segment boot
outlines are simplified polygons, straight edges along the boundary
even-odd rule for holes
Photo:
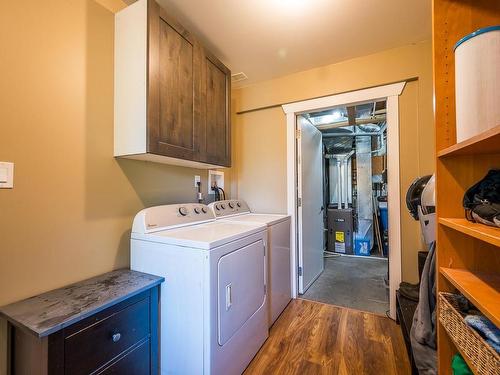
[[[419,284],[413,284],[405,282],[401,282],[399,290],[400,294],[406,298],[416,302],[420,301],[419,300]]]

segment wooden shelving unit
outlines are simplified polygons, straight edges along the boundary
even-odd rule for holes
[[[463,218],[439,218],[438,222],[443,225],[470,236],[493,245],[500,247],[500,228],[489,227],[482,224],[477,223],[473,223]]]
[[[476,273],[466,270],[461,269],[441,268],[439,272],[472,303],[486,316],[494,323],[500,327],[500,276],[496,274],[486,274]]]
[[[463,195],[467,189],[482,178],[490,168],[500,168],[500,125],[463,142],[456,143],[455,104],[454,44],[464,36],[482,27],[500,24],[500,2],[488,0],[433,0],[433,60],[436,138],[436,198],[438,223],[437,230],[437,292],[461,292],[497,326],[500,322],[500,230],[479,224],[469,222],[465,219],[462,204]],[[451,357],[459,351],[440,323],[438,322],[438,369],[440,375],[451,374]]]
[[[498,146],[500,142],[500,125],[499,125],[465,141],[456,144],[439,151],[437,156],[440,158],[450,157],[462,155],[488,154],[497,152]]]

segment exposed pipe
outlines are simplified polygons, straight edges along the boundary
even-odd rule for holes
[[[377,132],[365,132],[341,133],[323,133],[322,136],[324,138],[345,137],[351,137],[366,136],[370,136],[379,135],[382,133],[379,131]]]
[[[379,153],[380,152],[384,151],[385,154],[386,150],[386,140],[384,136],[384,132],[387,126],[387,124],[384,124],[381,128],[382,131],[381,132],[379,135],[380,141],[380,145],[379,149],[371,151],[372,155],[375,155]]]
[[[344,167],[345,179],[344,185],[345,187],[345,193],[344,191],[345,196],[345,200],[344,200],[346,210],[349,206],[349,196],[348,198],[349,192],[349,186],[351,182],[349,176],[349,161],[356,151],[352,150],[343,158]]]
[[[342,161],[343,166],[342,171],[344,173],[344,177],[343,179],[344,185],[342,189],[342,193],[344,196],[343,200],[344,202],[344,208],[350,207],[349,206],[349,201],[347,198],[347,192],[349,184],[347,170],[347,160],[345,157]]]
[[[384,122],[386,121],[386,116],[385,114],[383,115],[378,115],[367,118],[356,119],[356,125],[371,124],[373,123]],[[325,130],[338,128],[340,127],[351,126],[351,124],[347,121],[341,121],[343,122],[328,123],[326,124],[316,125],[317,129],[321,130]]]
[[[348,194],[349,190],[348,186],[349,182],[348,163],[350,158],[354,155],[355,151],[351,150],[348,154],[342,155],[338,155],[326,154],[324,158],[334,159],[336,160],[337,176],[337,185],[338,193],[337,191],[338,201],[338,209],[348,208]]]
[[[342,177],[341,170],[341,159],[337,158],[336,160],[337,164],[337,175],[338,179],[337,184],[338,188],[338,192],[337,197],[338,195],[338,208],[341,209],[342,207],[342,180],[341,175]]]

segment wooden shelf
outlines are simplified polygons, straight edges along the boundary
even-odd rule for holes
[[[487,226],[483,224],[473,223],[465,219],[459,218],[439,218],[438,220],[440,224],[465,234],[496,246],[500,248],[500,228],[496,228]]]
[[[500,123],[495,127],[462,142],[456,143],[456,102],[455,61],[454,46],[456,42],[465,36],[481,28],[498,24],[500,19],[500,1],[484,0],[465,1],[445,0],[433,0],[432,13],[434,115],[436,156],[436,213],[438,224],[436,236],[436,265],[439,275],[436,286],[437,292],[448,292],[452,285],[459,290],[499,327],[500,321],[500,270],[500,229],[466,221],[460,207],[465,189],[478,181],[492,168],[498,168],[500,161]],[[442,324],[437,321],[437,342],[438,371],[440,375],[452,375],[450,364],[457,349],[447,334]],[[463,269],[448,269],[452,265]],[[494,110],[485,106],[484,111]]]
[[[498,327],[500,327],[500,276],[498,275],[475,273],[465,270],[459,269],[455,269],[440,267],[440,273],[447,279],[473,304],[489,319]]]
[[[487,154],[500,153],[500,125],[499,125],[467,140],[446,148],[438,152],[437,156],[441,158],[454,156],[478,154]]]

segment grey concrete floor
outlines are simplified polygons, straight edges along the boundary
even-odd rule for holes
[[[389,309],[389,289],[385,287],[384,279],[387,275],[388,263],[387,259],[383,259],[360,257],[351,257],[340,256],[331,258],[324,258],[325,262],[324,271],[305,293],[301,297],[307,299],[344,307],[375,313],[384,316]]]

